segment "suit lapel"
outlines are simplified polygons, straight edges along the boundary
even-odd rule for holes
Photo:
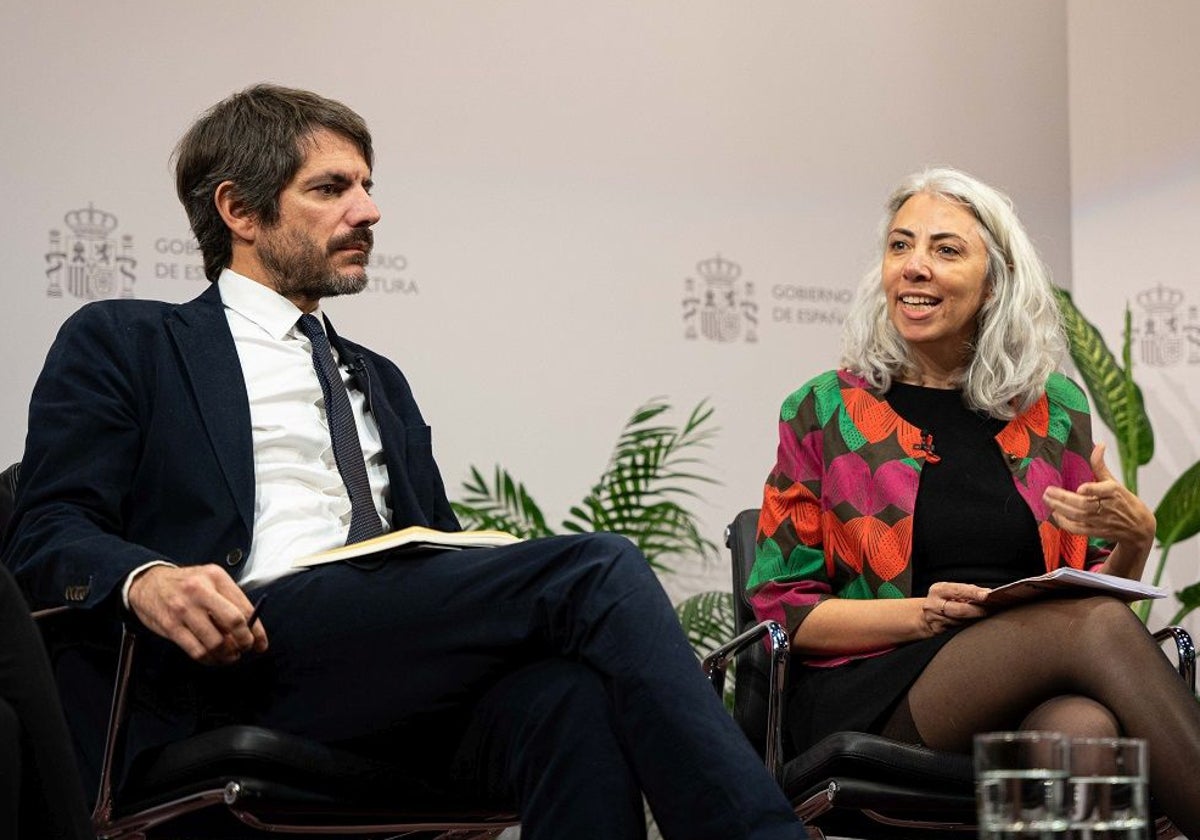
[[[183,369],[229,490],[233,496],[248,533],[253,533],[253,513],[255,489],[252,434],[249,406],[241,366],[220,298],[218,287],[215,283],[197,298],[174,309],[166,318],[166,327],[179,353]]]

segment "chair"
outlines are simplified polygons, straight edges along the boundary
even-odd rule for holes
[[[731,554],[737,637],[708,655],[702,665],[719,692],[723,689],[725,670],[735,656],[734,716],[784,790],[814,839],[832,835],[878,840],[926,840],[936,832],[948,837],[974,837],[976,816],[973,773],[970,756],[940,752],[864,733],[842,732],[832,734],[797,757],[786,756],[783,745],[782,699],[789,655],[789,641],[783,628],[775,621],[756,622],[744,589],[754,558],[759,509],[750,509],[740,512],[725,533]],[[1195,693],[1195,652],[1189,633],[1171,626],[1155,635],[1160,643],[1169,640],[1175,643],[1179,672]]]
[[[99,785],[91,821],[98,838],[261,838],[269,834],[313,834],[328,838],[409,837],[478,840],[493,838],[519,821],[513,812],[486,804],[465,802],[452,790],[442,790],[379,760],[353,754],[281,732],[253,726],[225,726],[170,744],[137,761],[118,790],[114,782],[128,717],[132,666],[140,631],[127,623],[122,630]],[[14,464],[0,474],[0,531],[7,526],[20,467]],[[41,622],[52,622],[67,613],[78,619],[78,612],[67,606],[34,613]]]

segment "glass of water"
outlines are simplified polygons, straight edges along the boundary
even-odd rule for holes
[[[982,840],[1016,840],[1066,838],[1069,827],[1066,793],[1069,770],[1069,740],[1060,733],[1038,732],[998,732],[976,735],[974,741],[974,761],[976,777],[979,835]]]
[[[1143,739],[1123,738],[1076,738],[1070,742],[1070,768],[1069,792],[1071,836],[1074,840],[1146,840],[1149,831],[1147,745]]]

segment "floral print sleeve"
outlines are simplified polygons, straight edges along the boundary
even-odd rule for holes
[[[1074,492],[1082,484],[1096,480],[1090,462],[1094,445],[1087,397],[1079,386],[1064,375],[1055,373],[1051,376],[1047,384],[1047,394],[1053,426],[1056,415],[1061,415],[1057,425],[1067,425],[1067,430],[1063,438],[1063,454],[1061,464],[1061,486]],[[1065,534],[1059,549],[1059,564],[1092,569],[1102,564],[1111,552],[1111,544],[1101,539],[1088,539],[1075,535],[1067,535]]]
[[[779,441],[776,463],[766,482],[758,527],[756,559],[748,584],[751,603],[760,619],[774,619],[786,627],[790,635],[816,604],[832,595],[831,582],[827,573],[822,533],[823,425],[829,420],[830,400],[839,401],[837,376],[831,372],[814,379],[784,400],[779,419]]]

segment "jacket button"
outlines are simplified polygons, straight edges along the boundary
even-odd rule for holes
[[[234,548],[228,552],[225,558],[225,562],[227,566],[235,566],[239,564],[243,558],[243,551],[239,548]]]
[[[66,600],[74,602],[80,602],[85,601],[90,593],[90,585],[69,585],[64,592],[64,596]]]

